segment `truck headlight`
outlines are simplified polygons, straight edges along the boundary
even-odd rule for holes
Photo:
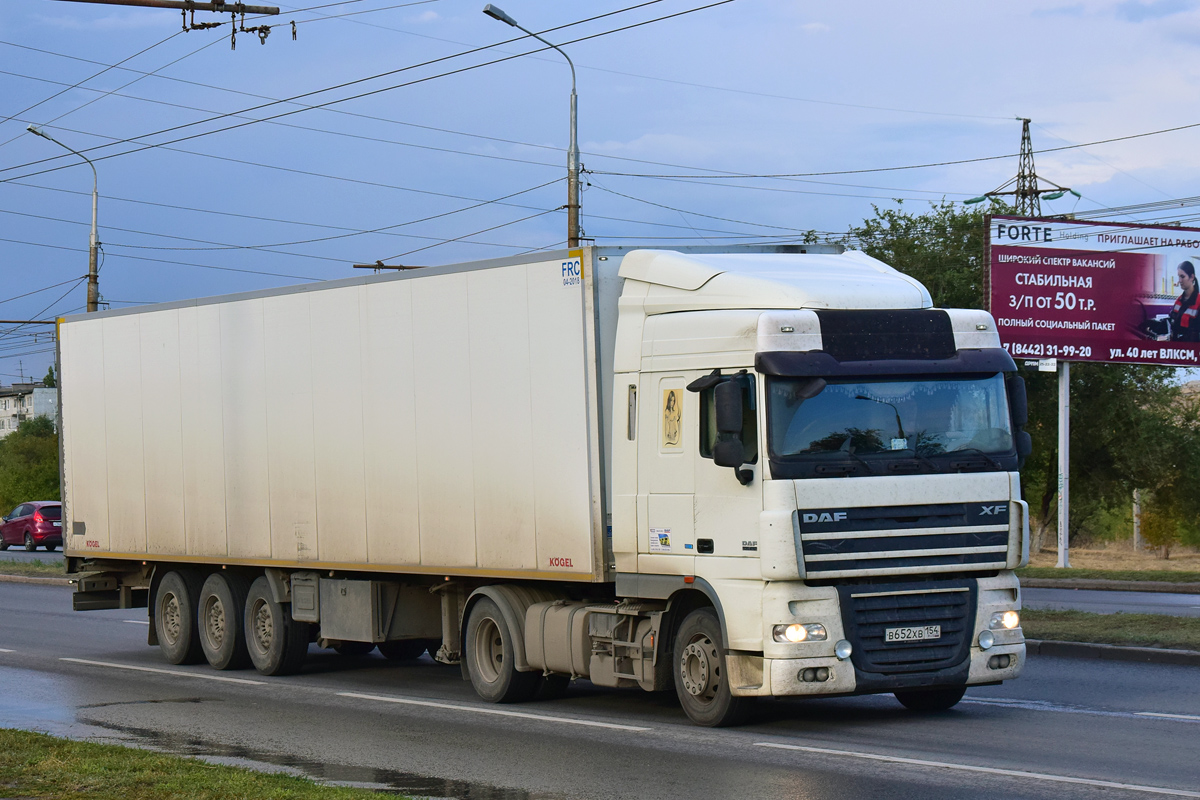
[[[995,630],[1006,629],[1010,630],[1020,626],[1020,613],[1014,610],[994,613],[990,618],[989,628]]]
[[[827,632],[823,625],[815,623],[807,623],[805,624],[782,624],[774,626],[772,634],[775,641],[782,643],[798,643],[808,641],[823,641],[827,639]]]

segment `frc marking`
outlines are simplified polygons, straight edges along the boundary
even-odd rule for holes
[[[804,523],[824,523],[845,521],[847,518],[847,512],[841,511],[831,513],[827,512],[815,513],[804,513],[802,518]]]

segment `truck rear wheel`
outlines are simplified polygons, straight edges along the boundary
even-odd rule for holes
[[[965,694],[966,686],[928,688],[925,689],[898,690],[893,693],[898,701],[910,710],[918,712],[934,712],[948,710],[957,704]]]
[[[202,649],[205,657],[211,666],[218,670],[241,669],[250,665],[250,659],[246,644],[243,619],[250,582],[241,574],[226,572],[216,572],[209,575],[199,592],[197,625]]]
[[[261,575],[251,585],[246,598],[244,622],[245,638],[251,661],[259,672],[266,675],[286,675],[299,671],[307,655],[310,635],[308,623],[294,621],[288,606],[274,601],[267,578]]]
[[[427,649],[427,640],[421,639],[407,639],[405,640],[391,640],[378,643],[379,652],[387,659],[393,661],[407,661],[419,658]]]
[[[690,613],[683,621],[676,636],[674,646],[675,681],[676,692],[685,713],[696,724],[708,727],[722,727],[740,724],[749,714],[752,698],[735,697],[731,693],[726,673],[720,623],[715,612],[710,608],[700,608]]]
[[[376,643],[366,642],[350,641],[346,640],[341,642],[332,648],[340,655],[347,656],[363,656],[372,652],[376,647]]]
[[[522,672],[516,670],[514,645],[509,628],[495,602],[484,596],[472,607],[467,624],[465,637],[467,670],[475,690],[481,698],[494,703],[509,703],[529,700],[537,690],[541,675],[536,671]]]
[[[169,571],[158,584],[154,600],[154,616],[156,633],[160,649],[168,661],[173,664],[194,664],[204,660],[197,624],[198,599],[202,583],[202,576],[190,570]]]

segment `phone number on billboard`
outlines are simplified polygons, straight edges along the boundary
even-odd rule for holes
[[[1088,346],[1062,345],[1039,343],[1005,343],[1005,348],[1013,355],[1046,357],[1055,358],[1089,358],[1092,354],[1092,347]]]

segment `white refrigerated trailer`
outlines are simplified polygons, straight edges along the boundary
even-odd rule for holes
[[[65,552],[77,609],[149,607],[150,639],[170,661],[282,674],[299,670],[311,643],[340,650],[460,663],[482,698],[510,703],[578,677],[606,686],[674,691],[696,723],[723,726],[742,718],[752,697],[892,692],[912,709],[949,708],[968,686],[1015,678],[1025,661],[1016,568],[1027,558],[1027,508],[1020,498],[1018,463],[1028,451],[1024,388],[985,311],[935,309],[920,283],[859,252],[815,246],[657,249],[594,247],[68,317],[58,325]]]

